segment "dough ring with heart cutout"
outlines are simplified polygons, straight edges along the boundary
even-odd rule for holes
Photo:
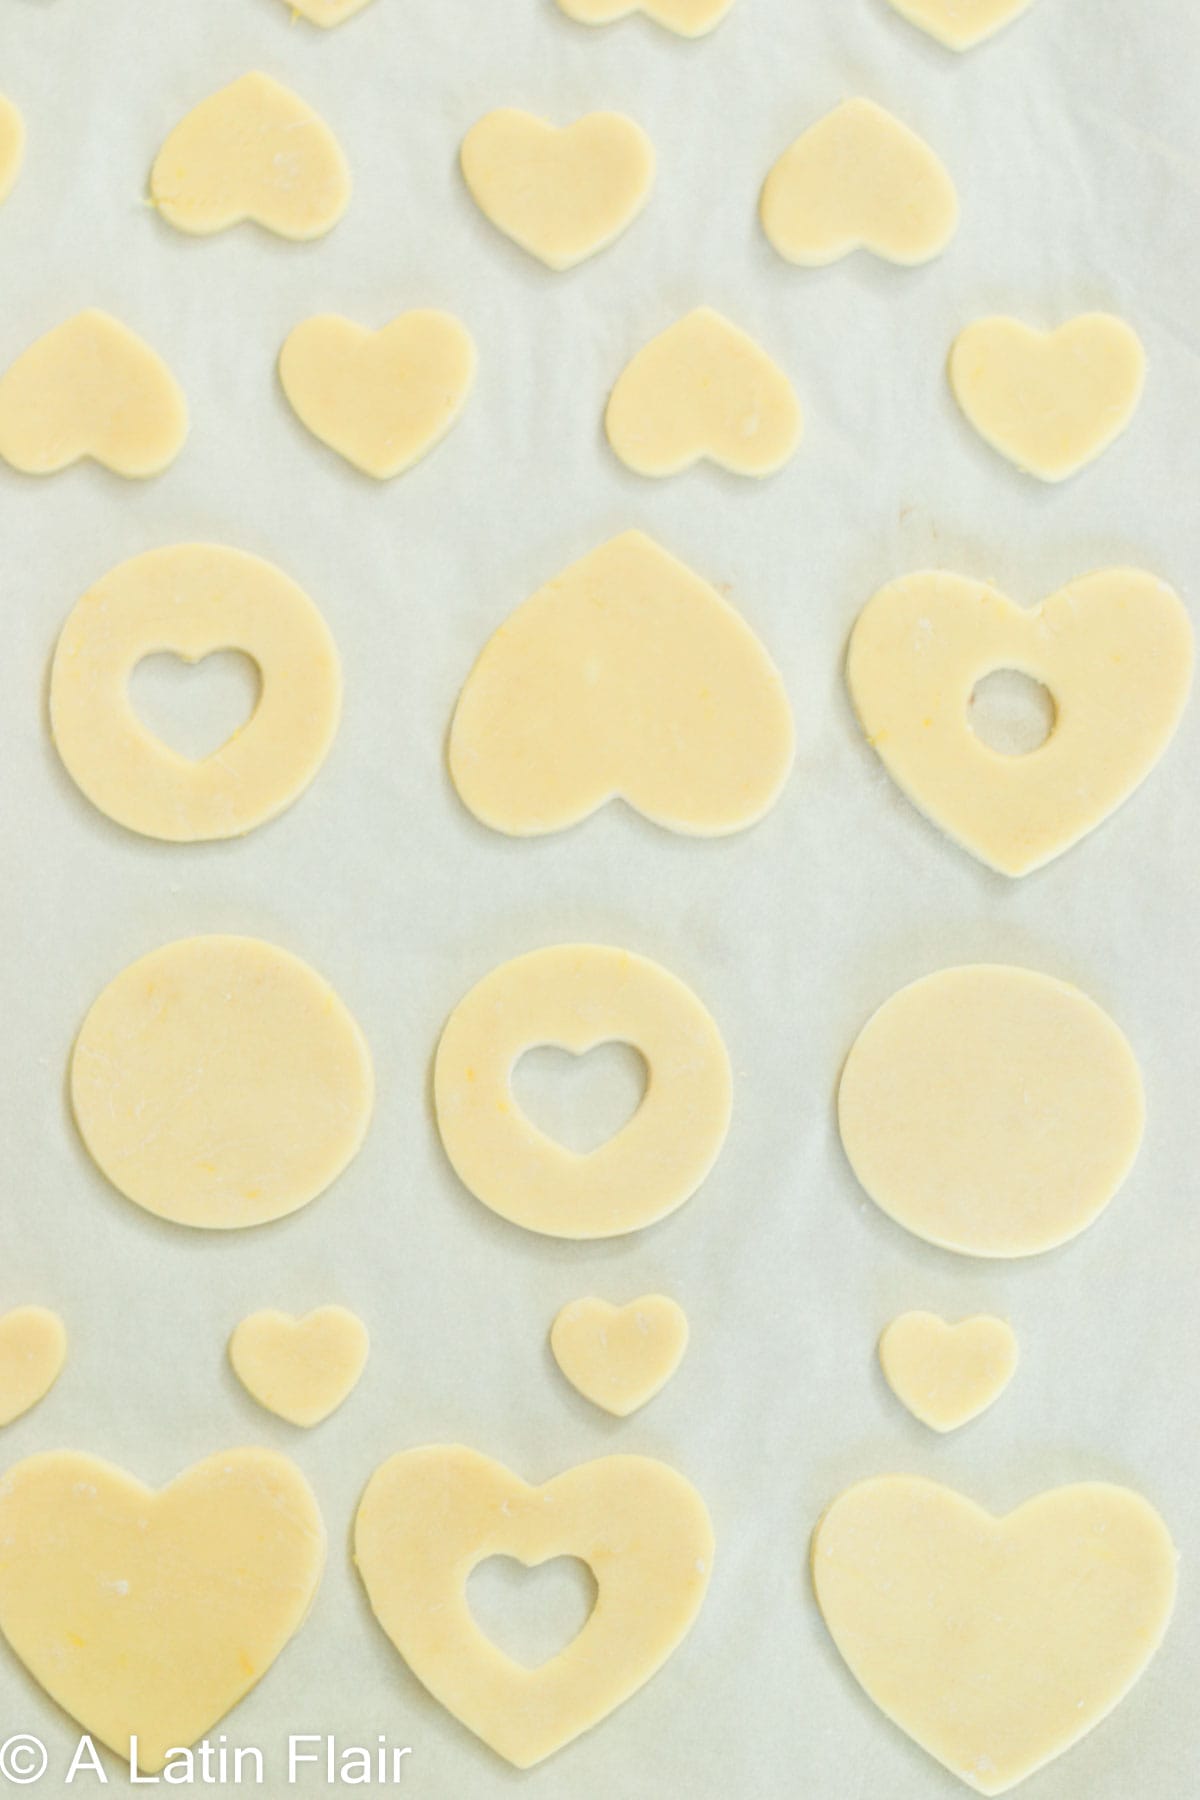
[[[179,545],[148,552],[117,566],[82,597],[63,626],[53,661],[50,685],[50,726],[59,755],[79,788],[110,819],[144,835],[175,843],[238,837],[284,811],[312,781],[331,746],[340,717],[342,685],[337,648],[318,609],[300,588],[271,564],[253,555],[215,545]],[[240,651],[257,666],[262,691],[251,716],[219,749],[197,762],[175,751],[143,725],[129,699],[129,679],[140,660],[167,651],[192,664],[226,649]]]
[[[444,1029],[435,1059],[434,1088],[437,1123],[447,1155],[461,1180],[480,1201],[509,1221],[545,1235],[574,1239],[605,1238],[638,1230],[665,1216],[688,1200],[709,1173],[726,1135],[731,1111],[731,1069],[717,1025],[689,988],[659,965],[621,949],[591,945],[566,945],[537,950],[494,969],[461,1000]],[[581,1055],[606,1042],[628,1042],[644,1056],[648,1072],[645,1096],[633,1116],[609,1141],[588,1154],[575,1154],[542,1133],[518,1107],[510,1088],[513,1069],[527,1049],[550,1045]]]

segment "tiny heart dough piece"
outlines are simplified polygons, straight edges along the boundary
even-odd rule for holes
[[[166,365],[139,337],[107,313],[87,309],[37,339],[0,377],[0,457],[25,474],[54,474],[87,455],[126,478],[147,477],[159,473],[175,459],[188,433],[186,399]]]
[[[0,1427],[9,1425],[27,1412],[49,1392],[64,1367],[67,1350],[67,1335],[61,1319],[53,1312],[39,1306],[26,1306],[12,1310],[0,1318]]]
[[[645,1684],[677,1648],[699,1613],[710,1575],[714,1548],[711,1522],[701,1497],[682,1476],[660,1462],[637,1456],[611,1456],[578,1466],[540,1487],[530,1487],[502,1465],[459,1446],[427,1446],[394,1456],[376,1471],[365,1490],[355,1524],[355,1560],[376,1618],[416,1677],[442,1705],[501,1756],[522,1769],[538,1763],[596,1724]],[[587,1562],[598,1586],[595,1606],[577,1638],[542,1666],[531,1670],[512,1660],[479,1630],[467,1603],[465,1584],[476,1565],[495,1555],[510,1556],[532,1568],[564,1554]]]
[[[330,1304],[298,1318],[273,1309],[257,1312],[242,1320],[232,1334],[229,1346],[230,1363],[246,1391],[263,1407],[299,1427],[312,1428],[326,1419],[344,1402],[361,1377],[369,1354],[369,1337],[363,1322],[346,1308]]]
[[[23,160],[25,136],[22,118],[16,107],[0,94],[0,205],[8,197],[16,182]]]
[[[888,0],[895,10],[950,49],[961,52],[969,49],[1000,31],[1026,10],[1032,0]]]
[[[935,153],[910,129],[872,101],[860,98],[847,100],[803,133],[777,161],[764,184],[759,213],[766,236],[781,256],[794,263],[812,267],[825,266],[861,247],[896,264],[913,265],[927,261],[943,251],[958,225],[958,202],[953,182]]]
[[[283,0],[293,14],[301,16],[310,22],[323,28],[333,27],[349,19],[369,4],[369,0]]]
[[[1177,1556],[1163,1520],[1141,1496],[1115,1485],[1087,1483],[1047,1491],[999,1519],[949,1488],[912,1476],[887,1476],[858,1483],[831,1504],[812,1538],[812,1579],[818,1603],[834,1643],[865,1692],[890,1720],[974,1791],[991,1796],[1005,1792],[1070,1748],[1118,1705],[1145,1669],[1165,1635],[1174,1602]]]
[[[697,38],[714,29],[733,5],[733,0],[557,0],[561,10],[576,21],[591,25],[605,25],[641,12],[656,23],[684,37]]]
[[[172,1748],[196,1742],[256,1684],[304,1621],[321,1578],[326,1536],[316,1501],[298,1469],[285,1457],[264,1449],[234,1449],[199,1462],[158,1492],[96,1457],[67,1451],[35,1456],[9,1469],[0,1482],[0,1631],[37,1682],[83,1729],[126,1759],[135,1735],[139,1770],[161,1770]]]
[[[620,1308],[597,1298],[585,1298],[570,1303],[557,1314],[551,1330],[551,1348],[563,1375],[585,1398],[617,1417],[627,1417],[651,1400],[676,1372],[688,1342],[688,1323],[682,1308],[667,1296],[647,1295]]]
[[[753,339],[709,307],[696,309],[648,343],[629,363],[612,390],[605,417],[606,434],[616,455],[635,472],[656,478],[679,474],[705,457],[734,474],[759,477],[774,473],[790,459],[802,436],[802,415],[790,381]]]
[[[611,244],[633,222],[648,200],[654,179],[655,157],[652,144],[640,127],[623,115],[607,112],[591,114],[562,129],[522,111],[506,108],[487,113],[467,134],[459,151],[463,175],[475,202],[496,227],[554,271],[567,270]]]
[[[1047,482],[1063,481],[1097,458],[1127,427],[1140,401],[1145,377],[1145,354],[1136,333],[1120,319],[1103,313],[1077,317],[1052,332],[1041,332],[1009,317],[985,318],[967,327],[956,339],[949,359],[949,378],[957,402],[971,425],[991,446],[1025,472]]]
[[[308,241],[326,234],[343,214],[351,194],[350,169],[333,133],[303,100],[267,76],[256,72],[243,76],[201,102],[168,136],[152,168],[149,191],[157,210],[171,225],[192,235],[209,235],[249,220],[289,240]]]
[[[1006,1321],[982,1314],[951,1325],[929,1312],[909,1312],[892,1321],[881,1336],[878,1355],[885,1376],[896,1397],[920,1422],[941,1433],[952,1431],[979,1415],[998,1399],[1015,1372],[1018,1354],[1016,1338]]]

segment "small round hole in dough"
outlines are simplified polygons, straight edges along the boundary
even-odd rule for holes
[[[1057,709],[1053,697],[1045,685],[1026,673],[1015,669],[997,669],[983,677],[976,685],[971,695],[967,712],[968,723],[977,738],[990,749],[1001,755],[1016,756],[1030,754],[1047,742],[1056,725]]]

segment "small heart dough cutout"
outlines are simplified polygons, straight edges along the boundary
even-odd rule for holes
[[[642,533],[629,532],[603,546],[553,580],[519,607],[487,643],[460,696],[450,732],[449,763],[454,784],[467,807],[488,826],[515,836],[539,835],[573,825],[617,797],[667,829],[699,836],[721,836],[753,825],[775,803],[790,772],[795,747],[792,714],[779,673],[746,622],[712,587]]]
[[[1128,1693],[1160,1645],[1170,1620],[1176,1585],[1176,1552],[1161,1517],[1142,1497],[1124,1488],[1088,1482],[1047,1491],[999,1519],[949,1488],[912,1476],[887,1476],[857,1483],[830,1506],[817,1527],[812,1544],[812,1582],[822,1614],[839,1653],[871,1699],[891,1721],[976,1793],[1000,1795],[1067,1750],[1109,1714]]]
[[[257,1312],[240,1321],[229,1342],[230,1363],[245,1389],[263,1408],[299,1427],[312,1428],[324,1421],[345,1401],[363,1374],[369,1351],[369,1337],[363,1322],[346,1308],[330,1304],[298,1318],[273,1309]]]
[[[105,312],[90,310],[77,314],[36,341],[0,376],[0,457],[25,474],[52,475],[88,455],[122,477],[137,478],[158,474],[175,459],[188,433],[186,399],[166,365],[139,337]]]
[[[1032,0],[888,0],[896,11],[950,49],[960,52],[966,51],[1000,31],[1026,10]]]
[[[605,25],[640,12],[659,25],[683,37],[698,38],[713,30],[731,8],[734,0],[557,0],[561,10],[574,20],[589,25]]]
[[[284,238],[305,242],[325,235],[343,215],[351,194],[350,171],[336,138],[316,113],[299,96],[257,71],[245,75],[201,102],[168,136],[152,168],[150,194],[159,214],[176,228],[193,235],[210,235],[249,220]]]
[[[298,15],[321,28],[330,28],[346,21],[364,8],[371,0],[283,0],[294,16]]]
[[[1053,331],[1044,333],[1006,316],[985,318],[967,327],[955,340],[948,363],[952,391],[966,418],[985,441],[1020,469],[1047,482],[1063,481],[1097,458],[1127,427],[1142,397],[1146,357],[1136,333],[1120,319],[1106,314],[1081,315]]]
[[[496,227],[554,271],[569,269],[613,243],[642,211],[653,187],[655,164],[654,146],[638,125],[620,113],[593,113],[562,129],[522,111],[506,108],[487,113],[465,136],[459,153],[464,179],[478,207]]]
[[[1191,685],[1193,642],[1190,620],[1181,600],[1163,583],[1141,570],[1114,569],[1083,576],[1032,610],[1023,610],[987,584],[940,572],[919,572],[888,585],[869,601],[853,630],[847,658],[847,683],[862,729],[900,789],[954,841],[1000,873],[1016,877],[1043,866],[1092,831],[1139,786],[1167,747],[1179,722]],[[967,720],[974,687],[994,670],[1018,670],[1045,686],[1055,703],[1056,721],[1044,744],[1025,755],[1005,756],[980,741]]]
[[[324,1528],[315,1499],[296,1466],[268,1449],[234,1449],[199,1462],[158,1492],[94,1456],[64,1452],[35,1456],[8,1470],[0,1483],[0,1631],[37,1682],[83,1729],[126,1759],[135,1735],[139,1770],[161,1770],[173,1747],[192,1745],[237,1704],[266,1672],[305,1619],[320,1580],[325,1554]]]
[[[861,247],[896,264],[913,265],[931,260],[945,248],[958,224],[958,202],[953,182],[939,159],[923,140],[885,110],[867,99],[848,99],[806,131],[785,151],[769,173],[760,200],[760,219],[770,243],[788,261],[810,267],[825,266]]]
[[[605,417],[606,434],[616,455],[636,473],[656,478],[679,474],[705,457],[738,476],[764,477],[777,471],[792,457],[803,431],[801,410],[790,381],[754,340],[711,308],[701,306],[645,345],[624,369],[611,394]]]
[[[314,316],[296,327],[285,341],[279,359],[280,380],[289,403],[308,430],[362,472],[381,480],[399,475],[423,458],[451,430],[466,402],[475,376],[476,354],[472,338],[454,317],[439,311],[413,311],[400,315],[376,333],[337,315]]]
[[[376,1618],[416,1677],[441,1704],[501,1756],[522,1769],[538,1763],[596,1724],[645,1684],[677,1649],[700,1611],[710,1575],[714,1548],[711,1522],[701,1497],[682,1476],[660,1462],[637,1456],[611,1456],[578,1466],[539,1487],[530,1487],[500,1464],[461,1446],[428,1446],[394,1456],[377,1470],[366,1488],[355,1523],[355,1560]],[[587,1563],[597,1583],[596,1605],[578,1636],[540,1668],[530,1669],[512,1660],[481,1632],[470,1611],[464,1588],[473,1568],[494,1555],[511,1556],[531,1568],[566,1554]]]
[[[23,161],[25,137],[23,121],[19,112],[4,96],[0,94],[0,205],[8,196],[14,187]]]
[[[61,1319],[53,1312],[38,1306],[23,1306],[0,1317],[0,1427],[7,1426],[26,1413],[46,1395],[61,1373],[67,1355],[67,1335]]]
[[[1007,1386],[1017,1366],[1018,1342],[1007,1322],[984,1314],[951,1325],[929,1312],[908,1312],[890,1323],[880,1338],[879,1359],[888,1384],[901,1403],[920,1421],[940,1434],[957,1429],[989,1408]]]
[[[564,1376],[587,1400],[618,1417],[628,1417],[655,1396],[676,1372],[688,1344],[688,1324],[682,1308],[667,1296],[649,1295],[621,1307],[591,1297],[571,1302],[556,1315],[551,1332],[551,1349]]]

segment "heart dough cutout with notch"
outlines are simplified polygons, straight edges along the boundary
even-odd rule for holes
[[[205,99],[170,133],[151,169],[150,196],[160,215],[175,228],[193,235],[211,235],[248,220],[291,241],[309,241],[325,235],[342,217],[351,195],[350,170],[336,138],[315,112],[295,94],[263,74],[252,71]]]
[[[914,1417],[938,1433],[953,1431],[981,1414],[997,1400],[1013,1376],[1018,1360],[1018,1343],[1007,1322],[983,1314],[952,1325],[931,1313],[916,1311],[903,1314],[888,1325],[880,1338],[878,1353],[883,1373],[894,1394]]]
[[[917,1477],[887,1476],[857,1483],[830,1506],[815,1531],[812,1548],[812,1578],[818,1604],[837,1649],[867,1694],[889,1719],[968,1786],[985,1795],[1000,1795],[1070,1748],[1119,1704],[1147,1666],[1167,1631],[1176,1588],[1176,1554],[1163,1520],[1139,1494],[1104,1483],[1086,1483],[1048,1491],[998,1519],[953,1490]]]
[[[802,134],[777,161],[766,180],[760,202],[760,218],[767,238],[785,260],[807,267],[823,267],[861,248],[894,263],[909,266],[926,262],[942,252],[958,227],[958,203],[954,184],[938,157],[920,137],[882,108],[866,98],[846,100]]]
[[[605,415],[605,430],[613,451],[632,471],[655,479],[679,474],[706,458],[732,474],[761,478],[777,472],[792,456],[802,436],[802,412],[789,379],[751,337],[710,308],[701,306],[646,344],[626,366],[612,391]]]
[[[35,1456],[6,1471],[0,1493],[0,1631],[33,1677],[82,1728],[125,1759],[136,1735],[139,1770],[151,1773],[163,1769],[173,1748],[194,1744],[254,1687],[305,1620],[321,1577],[326,1538],[317,1502],[299,1471],[286,1457],[261,1449],[234,1449],[199,1462],[158,1492],[94,1456],[64,1452]]]
[[[888,0],[895,11],[950,49],[963,52],[986,40],[1017,19],[1031,5],[1031,0]]]
[[[366,7],[371,0],[283,0],[294,16],[299,15],[315,25],[325,28],[331,28],[348,20]]]
[[[655,174],[655,153],[649,138],[634,121],[618,113],[594,112],[561,129],[525,112],[503,107],[480,119],[463,140],[459,156],[464,179],[479,209],[503,233],[554,271],[565,271],[612,244],[641,212],[650,196]]]
[[[16,107],[0,94],[0,205],[7,198],[15,185],[23,161],[25,138],[23,120]]]
[[[0,1428],[13,1423],[45,1397],[61,1373],[67,1355],[67,1335],[61,1319],[53,1311],[37,1306],[23,1306],[0,1317]]]
[[[583,1397],[617,1417],[627,1417],[650,1401],[674,1375],[686,1350],[689,1335],[686,1315],[676,1301],[661,1295],[646,1295],[621,1307],[590,1297],[571,1302],[556,1315],[550,1334],[551,1347],[561,1372]]]
[[[788,778],[795,748],[792,715],[780,675],[743,617],[708,584],[641,532],[628,532],[577,562],[519,606],[486,645],[464,687],[451,724],[448,755],[453,782],[466,807],[491,828],[516,836],[535,836],[571,827],[617,797],[665,829],[709,838],[749,828],[772,807]]]
[[[710,1576],[714,1548],[711,1522],[701,1497],[682,1476],[660,1462],[637,1456],[611,1456],[576,1467],[540,1487],[529,1486],[501,1465],[470,1449],[430,1445],[394,1456],[374,1473],[363,1496],[355,1526],[355,1560],[377,1620],[419,1681],[466,1727],[517,1768],[532,1767],[596,1724],[645,1684],[677,1649],[700,1611]],[[577,1638],[539,1668],[529,1669],[509,1658],[477,1627],[466,1598],[466,1582],[475,1566],[497,1554],[534,1567],[566,1554],[586,1562],[597,1583],[597,1603]]]
[[[731,9],[734,0],[557,0],[561,10],[577,22],[592,25],[604,25],[624,19],[635,13],[642,13],[657,24],[683,37],[698,38],[713,30]]]
[[[855,625],[847,656],[847,683],[862,730],[897,784],[927,817],[962,847],[1002,874],[1017,877],[1042,867],[1094,829],[1137,788],[1167,748],[1191,690],[1193,631],[1184,605],[1171,589],[1143,570],[1113,569],[1082,576],[1032,610],[1021,609],[988,584],[941,572],[919,572],[891,583],[871,598]],[[1046,686],[1056,707],[1055,723],[1045,744],[1023,756],[1003,755],[979,741],[967,719],[976,684],[997,670],[1017,670]]]
[[[311,1428],[323,1422],[347,1399],[364,1372],[369,1352],[369,1337],[365,1325],[354,1313],[341,1306],[329,1304],[298,1318],[275,1310],[262,1310],[242,1320],[232,1334],[228,1348],[231,1365],[244,1388],[263,1408],[300,1427]]]

